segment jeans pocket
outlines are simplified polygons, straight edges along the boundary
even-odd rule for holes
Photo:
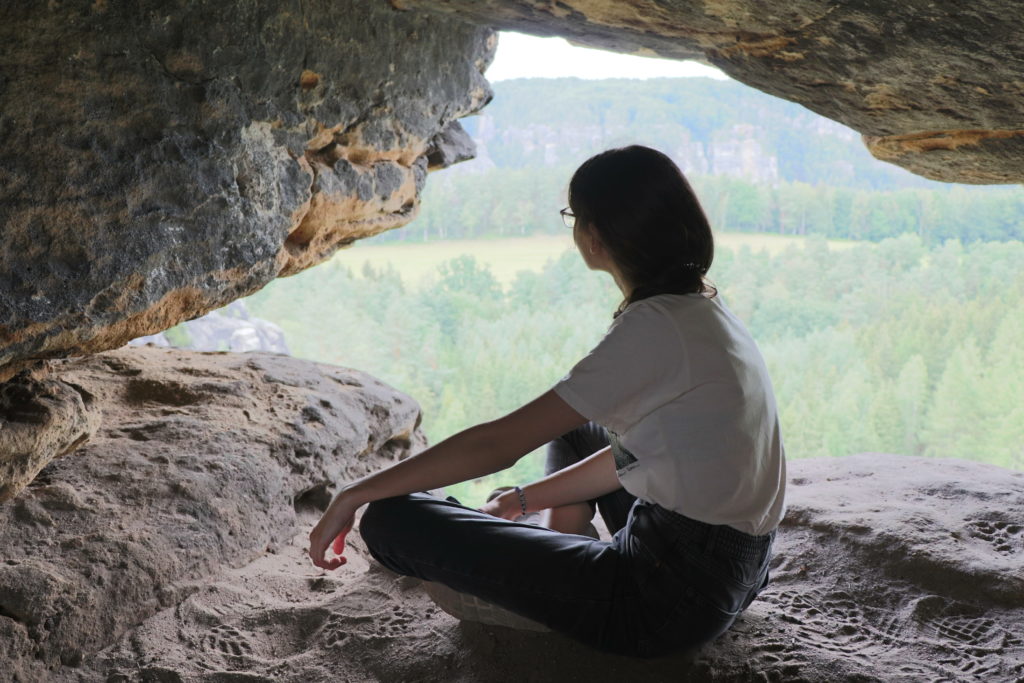
[[[753,561],[745,561],[729,558],[720,563],[722,576],[733,584],[738,590],[749,591],[759,586],[764,565]]]
[[[637,591],[637,605],[639,626],[644,633],[657,634],[682,603],[698,599],[693,586],[682,580],[662,555],[654,547],[634,536],[631,540],[631,571]]]
[[[709,601],[724,612],[736,615],[746,609],[766,585],[770,556],[770,552],[761,559],[716,558],[713,587],[708,592]]]
[[[665,559],[659,551],[637,536],[631,536],[629,540],[631,546],[632,568],[634,577],[641,594],[656,593],[664,584],[670,573]]]

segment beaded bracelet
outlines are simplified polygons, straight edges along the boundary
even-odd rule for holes
[[[515,486],[514,488],[518,495],[521,508],[523,515],[527,514],[527,508],[526,499],[525,495],[523,491],[519,486]]]

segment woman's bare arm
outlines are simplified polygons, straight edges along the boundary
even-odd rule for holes
[[[326,569],[333,569],[344,563],[344,558],[324,559],[326,550],[333,540],[335,553],[342,554],[345,535],[351,527],[356,510],[364,504],[380,499],[432,489],[497,472],[510,466],[532,450],[585,423],[586,419],[572,408],[553,391],[549,390],[536,399],[502,418],[472,427],[385,469],[344,485],[311,533],[309,554],[314,564]]]
[[[548,392],[501,419],[476,425],[454,435],[425,450],[386,469],[366,476],[345,487],[352,496],[365,503],[384,498],[437,488],[480,477],[505,469],[536,448],[586,422],[586,418],[580,415],[552,391]]]

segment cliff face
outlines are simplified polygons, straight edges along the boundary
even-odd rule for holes
[[[776,183],[780,180],[778,157],[766,150],[759,140],[759,128],[749,124],[738,124],[717,132],[714,139],[707,142],[692,139],[688,132],[673,125],[663,136],[660,131],[649,128],[644,131],[651,137],[670,137],[674,144],[659,147],[673,158],[686,174],[728,175],[766,184]],[[504,146],[517,148],[528,166],[549,166],[566,163],[570,159],[580,159],[580,150],[593,148],[603,141],[630,140],[627,127],[619,125],[565,127],[537,124],[504,127],[499,130],[489,116],[482,114],[476,124],[477,153],[474,161],[459,168],[459,172],[488,169],[497,165],[487,151],[489,142],[498,141]],[[836,125],[838,135],[850,133]]]
[[[491,92],[482,75],[497,41],[493,32],[444,17],[396,12],[384,2],[229,2],[156,0],[128,4],[84,1],[64,3],[6,3],[0,13],[0,365],[0,380],[10,376],[21,361],[101,351],[217,308],[280,277],[314,265],[353,240],[405,224],[415,216],[427,172],[470,156],[473,147],[456,120],[486,104]]]
[[[799,104],[861,132],[873,155],[935,180],[968,183],[1020,183],[1024,178],[1024,45],[1018,38],[1024,31],[1024,17],[1011,3],[989,0],[967,4],[953,0],[894,3],[882,0],[823,3],[818,0],[798,0],[783,3],[754,0],[675,2],[584,0],[401,0],[400,6],[463,16],[487,25],[541,35],[561,35],[578,44],[643,55],[682,59],[697,59],[715,65],[739,81]]]

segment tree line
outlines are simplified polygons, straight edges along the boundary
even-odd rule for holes
[[[779,403],[788,457],[840,456],[865,451],[961,458],[1024,470],[1024,287],[1024,242],[929,242],[912,233],[837,251],[818,236],[776,255],[761,251],[719,249],[711,274],[726,304],[748,325],[767,359]],[[432,443],[470,425],[502,415],[545,391],[600,339],[620,298],[609,277],[588,271],[573,251],[535,271],[522,271],[506,288],[469,253],[445,262],[430,283],[411,289],[394,268],[351,270],[338,259],[290,278],[277,280],[246,300],[253,315],[281,324],[295,356],[367,370],[414,397],[423,406],[425,430]],[[535,453],[508,472],[454,488],[458,497],[478,503],[491,487],[541,476],[543,463]]]
[[[807,235],[820,235],[827,238],[877,241],[905,234],[916,234],[926,245],[936,245],[950,239],[999,241],[1024,240],[1024,193],[1018,188],[972,188],[963,186],[870,190],[814,185],[799,181],[765,185],[727,176],[695,176],[690,179],[713,226],[720,231]],[[565,205],[565,196],[572,167],[530,169],[494,169],[474,174],[432,175],[427,184],[418,218],[408,228],[383,234],[376,240],[410,242],[443,239],[468,239],[553,233],[563,229],[557,211]]]

